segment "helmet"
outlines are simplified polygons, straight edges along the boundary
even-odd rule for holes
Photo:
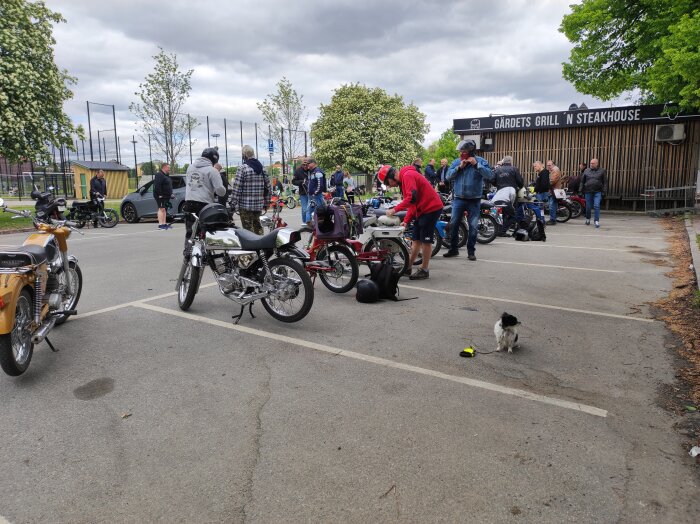
[[[396,169],[390,165],[383,165],[379,170],[376,176],[383,185],[387,179],[393,179],[396,174]]]
[[[365,303],[373,303],[379,301],[379,289],[377,285],[374,281],[367,279],[360,279],[356,285],[356,295],[355,297],[358,302]]]
[[[466,139],[468,140],[461,140],[457,146],[457,150],[460,151],[472,152],[476,150],[476,145],[475,141],[471,139]]]
[[[528,193],[528,191],[526,187],[522,187],[524,188],[520,188],[517,192],[517,199],[516,197],[517,202],[529,202],[531,199]]]
[[[224,228],[229,226],[230,219],[226,208],[220,204],[217,203],[213,204],[208,204],[200,211],[198,216],[200,225],[205,229],[218,228]]]
[[[514,237],[516,241],[529,241],[529,235],[527,230],[520,228],[522,229],[519,229],[515,232]]]
[[[219,155],[218,150],[217,148],[205,148],[202,153],[201,156],[208,159],[212,162],[212,165],[217,163],[219,159]]]

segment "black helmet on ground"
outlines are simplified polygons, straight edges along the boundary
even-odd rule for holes
[[[365,303],[373,303],[379,301],[379,289],[377,285],[374,281],[367,279],[360,279],[356,285],[356,295],[355,297],[358,302]]]
[[[211,148],[211,147],[203,150],[201,156],[208,159],[212,162],[212,165],[217,163],[219,159],[219,153],[217,148]]]

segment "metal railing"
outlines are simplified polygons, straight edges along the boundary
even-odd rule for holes
[[[697,189],[695,185],[687,186],[667,188],[656,188],[652,186],[645,189],[641,195],[644,197],[645,205],[645,213],[651,216],[659,216],[671,214],[677,214],[689,212],[695,212],[695,205]]]

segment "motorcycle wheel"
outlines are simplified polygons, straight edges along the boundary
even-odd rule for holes
[[[367,252],[382,250],[388,251],[389,260],[395,271],[402,272],[408,269],[409,265],[409,252],[406,243],[396,238],[381,238],[379,239],[371,239],[363,246],[362,251]]]
[[[14,326],[11,332],[0,336],[0,365],[5,373],[11,376],[19,376],[27,370],[33,354],[32,334],[29,329],[33,319],[33,300],[32,295],[28,289],[23,289],[19,296],[15,308]]]
[[[135,223],[139,222],[140,218],[138,216],[135,206],[128,202],[123,205],[121,212],[123,219],[128,223]],[[180,209],[178,213],[183,213]]]
[[[460,222],[458,228],[458,247],[462,247],[467,244],[468,236],[468,231],[467,227],[464,222]],[[446,235],[446,237],[441,240],[442,246],[449,250],[450,246],[450,235]],[[449,226],[449,224],[446,228],[446,233]]]
[[[71,290],[67,290],[63,295],[63,304],[62,308],[65,310],[74,310],[80,298],[82,289],[83,282],[82,273],[79,266],[73,260],[69,264],[69,271],[71,271],[71,280],[73,287]],[[56,325],[60,325],[67,321],[69,317],[68,315],[62,315],[56,319]],[[66,277],[65,272],[61,271],[58,276],[58,278],[65,280]],[[61,282],[66,290],[67,286],[65,281]]]
[[[557,212],[556,221],[562,223],[566,222],[572,218],[572,211],[570,205],[562,202],[558,204]]]
[[[337,293],[344,293],[351,290],[355,285],[359,277],[359,269],[357,261],[353,251],[347,246],[336,244],[320,250],[317,255],[317,260],[326,262],[335,270],[331,272],[319,271],[318,274],[323,284],[331,291]]]
[[[102,227],[107,228],[113,228],[118,224],[119,220],[119,215],[115,210],[111,209],[105,209],[103,215],[99,218],[99,222]]]
[[[263,306],[270,315],[277,320],[288,323],[299,321],[306,316],[312,307],[314,296],[313,284],[307,272],[300,263],[287,257],[273,259],[269,264],[270,274],[265,276],[266,280],[271,279],[278,294],[273,294],[261,300]]]
[[[296,199],[293,197],[289,197],[286,202],[286,205],[289,210],[290,208],[290,210],[295,208],[297,204]]]
[[[496,221],[491,215],[481,215],[479,219],[477,242],[483,244],[487,244],[493,241],[496,237],[499,229]]]
[[[583,207],[580,202],[573,200],[572,200],[570,204],[571,212],[571,218],[578,218],[583,212]]]
[[[193,266],[190,260],[183,261],[180,276],[178,279],[178,287],[177,291],[178,305],[182,311],[187,311],[191,305],[199,288],[202,267]]]

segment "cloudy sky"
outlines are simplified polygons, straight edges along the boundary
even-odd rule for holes
[[[485,116],[491,113],[523,113],[567,109],[571,102],[584,102],[590,107],[609,105],[577,93],[561,76],[561,62],[567,59],[571,45],[557,30],[570,1],[522,0],[495,0],[490,2],[435,0],[238,0],[230,1],[198,0],[45,0],[48,7],[63,14],[68,22],[55,27],[57,63],[78,78],[74,100],[68,103],[67,110],[77,123],[86,121],[85,100],[116,105],[119,135],[135,133],[134,119],[127,109],[139,84],[153,68],[152,56],[161,48],[177,54],[182,69],[194,69],[191,95],[185,109],[192,114],[249,122],[263,122],[255,104],[274,90],[276,82],[285,75],[303,97],[312,123],[318,113],[319,104],[329,102],[334,89],[345,83],[358,82],[399,94],[425,112],[431,129],[426,139],[426,145],[452,124],[452,118]],[[111,119],[98,113],[92,127],[112,128]]]

